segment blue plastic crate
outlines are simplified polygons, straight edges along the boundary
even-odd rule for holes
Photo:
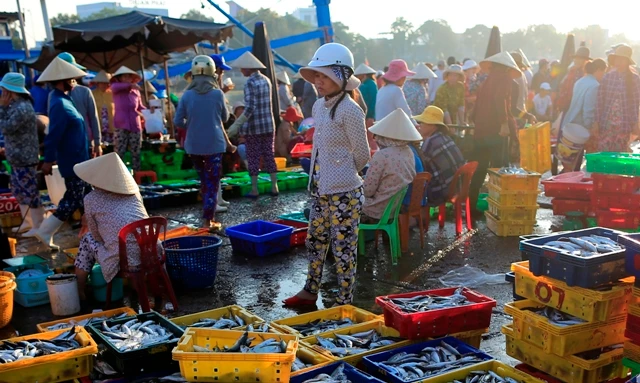
[[[401,352],[414,353],[418,353],[426,347],[432,347],[437,346],[444,342],[455,348],[460,354],[467,355],[472,355],[477,357],[483,361],[493,360],[493,357],[453,337],[446,337],[391,350],[367,356],[365,356],[362,362],[365,370],[369,373],[387,382],[394,383],[420,382],[425,378],[420,378],[407,381],[396,375],[395,372],[380,363],[385,361],[394,355]],[[430,379],[438,375],[430,375],[429,378]],[[451,371],[445,371],[444,373]]]
[[[32,293],[46,291],[47,289],[46,278],[55,273],[45,264],[34,264],[30,265],[18,266],[5,268],[4,271],[13,273],[16,277],[17,288],[23,293]],[[28,270],[38,271],[42,274],[27,277],[27,273],[32,273]]]
[[[256,255],[262,257],[288,251],[290,248],[290,238],[293,231],[293,227],[259,220],[227,228],[226,233],[231,241],[233,251],[236,252],[251,255]]]
[[[214,285],[217,273],[218,255],[222,240],[215,236],[185,236],[170,239],[163,242],[163,246],[165,250],[167,271],[171,279],[177,285],[189,289],[198,289],[210,287]]]
[[[42,305],[50,303],[49,297],[48,290],[37,292],[33,292],[29,293],[23,292],[16,288],[14,291],[14,302],[24,307],[33,307]]]
[[[312,370],[303,374],[295,376],[290,378],[290,383],[301,383],[314,378],[320,374],[330,374],[336,370],[341,364],[344,365],[344,372],[348,379],[353,383],[383,383],[383,381],[376,378],[362,371],[361,371],[350,365],[342,362],[325,365],[324,367]]]
[[[627,234],[619,236],[619,243],[625,246],[625,268],[627,273],[636,277],[636,282],[640,277],[640,233],[636,234]]]

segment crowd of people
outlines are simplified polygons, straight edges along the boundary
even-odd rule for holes
[[[608,55],[607,60],[593,59],[587,47],[579,47],[566,74],[561,76],[558,63],[540,59],[536,74],[522,52],[502,52],[478,62],[470,59],[419,63],[411,70],[403,59],[394,59],[380,72],[364,63],[356,67],[350,48],[333,42],[319,47],[308,64],[291,78],[283,71],[277,73],[275,85],[263,72],[265,65],[249,51],[228,65],[220,55],[196,56],[185,78],[189,84],[176,106],[169,102],[166,91],[157,92],[151,83],[141,85],[142,74],[123,66],[114,73],[99,72],[88,87],[78,84],[87,72],[68,52],[55,58],[28,92],[23,74],[7,73],[0,83],[0,130],[5,140],[4,154],[12,167],[11,186],[25,221],[15,231],[55,248],[54,234],[77,209],[84,210],[84,223],[76,265],[81,288],[93,263],[99,263],[108,282],[118,272],[117,231],[128,223],[147,217],[137,185],[121,158],[129,151],[133,172],[140,170],[140,151],[145,129],[145,113],[158,110],[178,128],[177,137],[201,179],[203,203],[203,227],[221,228],[215,214],[226,210],[229,203],[221,198],[220,180],[230,160],[247,169],[253,186],[245,198],[258,199],[258,172],[268,173],[271,179],[270,196],[278,197],[276,156],[288,158],[295,143],[313,143],[311,157],[301,163],[310,176],[308,186],[311,196],[307,245],[310,258],[305,288],[283,303],[292,306],[316,303],[328,249],[334,256],[338,278],[337,304],[349,304],[353,298],[360,222],[378,223],[393,196],[411,186],[417,174],[427,172],[432,176],[422,200],[425,207],[444,204],[457,171],[469,160],[479,163],[471,183],[470,202],[473,212],[488,169],[517,163],[518,131],[537,121],[559,122],[558,137],[566,123],[577,124],[589,130],[594,151],[628,151],[632,135],[637,132],[640,103],[640,82],[630,46],[618,45]],[[36,169],[51,175],[55,163],[67,189],[54,214],[46,218],[37,185]],[[225,94],[233,88],[223,75],[234,66],[247,78],[242,101],[230,105]],[[473,147],[463,153],[459,146],[458,128],[473,138]],[[278,127],[273,110],[274,94],[282,110]],[[102,155],[103,143],[114,144],[115,153]],[[139,264],[138,253],[131,248],[129,264]],[[399,209],[406,209],[411,199],[408,195]],[[152,103],[148,100],[160,97],[165,103]],[[564,164],[569,170],[581,163]]]

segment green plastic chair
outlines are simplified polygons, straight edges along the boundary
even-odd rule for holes
[[[382,230],[388,234],[390,241],[390,248],[393,266],[397,265],[397,261],[401,253],[401,248],[399,232],[398,218],[400,211],[402,202],[407,192],[408,187],[404,187],[391,198],[383,213],[382,217],[377,224],[360,224],[359,227],[360,232],[359,237],[358,254],[363,254],[365,246],[365,237],[362,231],[371,230],[375,231]],[[376,249],[377,247],[377,234],[376,236]]]

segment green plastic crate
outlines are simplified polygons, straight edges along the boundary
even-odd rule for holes
[[[587,171],[593,173],[600,173],[620,175],[640,176],[640,154],[611,152],[604,152],[600,153],[586,154],[587,162]]]
[[[622,361],[623,366],[631,370],[631,376],[635,376],[640,374],[640,363],[637,362],[628,358],[623,358]]]
[[[181,188],[188,187],[199,187],[201,186],[201,182],[197,180],[189,180],[175,179],[171,179],[173,180],[169,180],[159,181],[155,184],[164,186]]]
[[[187,170],[164,170],[160,172],[156,171],[157,176],[159,181],[174,180],[184,180],[197,179],[199,174],[193,169],[189,169]]]

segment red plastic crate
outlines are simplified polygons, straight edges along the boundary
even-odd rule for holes
[[[552,198],[566,199],[590,201],[591,199],[591,195],[594,189],[594,184],[592,178],[584,178],[579,182],[559,182],[546,180],[541,182],[544,185],[545,195]]]
[[[293,232],[291,236],[291,246],[304,246],[306,241],[307,234],[308,228],[308,223],[298,222],[300,221],[284,220],[276,220],[271,222],[273,222],[278,224],[285,225],[293,227]]]
[[[311,144],[297,143],[294,147],[291,152],[291,157],[294,158],[304,158],[302,157],[310,158],[312,153],[313,148],[313,144]]]
[[[592,176],[594,187],[594,192],[627,194],[634,194],[640,187],[640,177],[604,174],[598,173],[593,173]]]
[[[0,195],[0,214],[10,213],[19,211],[19,204],[15,197],[10,193],[4,193]]]
[[[488,328],[491,322],[492,308],[496,306],[495,300],[463,287],[462,293],[472,304],[417,313],[404,313],[394,304],[387,299],[392,298],[410,298],[421,295],[452,296],[457,288],[445,288],[418,292],[376,297],[376,303],[383,308],[386,326],[394,328],[400,332],[400,336],[411,340],[441,337],[450,334]]]
[[[553,214],[556,215],[565,215],[569,212],[581,212],[587,215],[593,211],[592,205],[590,201],[570,199],[563,199],[555,198],[552,200]]]
[[[614,209],[607,210],[597,210],[596,213],[597,222],[598,226],[614,229],[636,229],[640,228],[640,210],[630,211],[632,210]]]
[[[592,198],[592,204],[595,210],[602,209],[614,209],[635,210],[640,211],[640,194],[631,194],[609,193],[593,193]]]

